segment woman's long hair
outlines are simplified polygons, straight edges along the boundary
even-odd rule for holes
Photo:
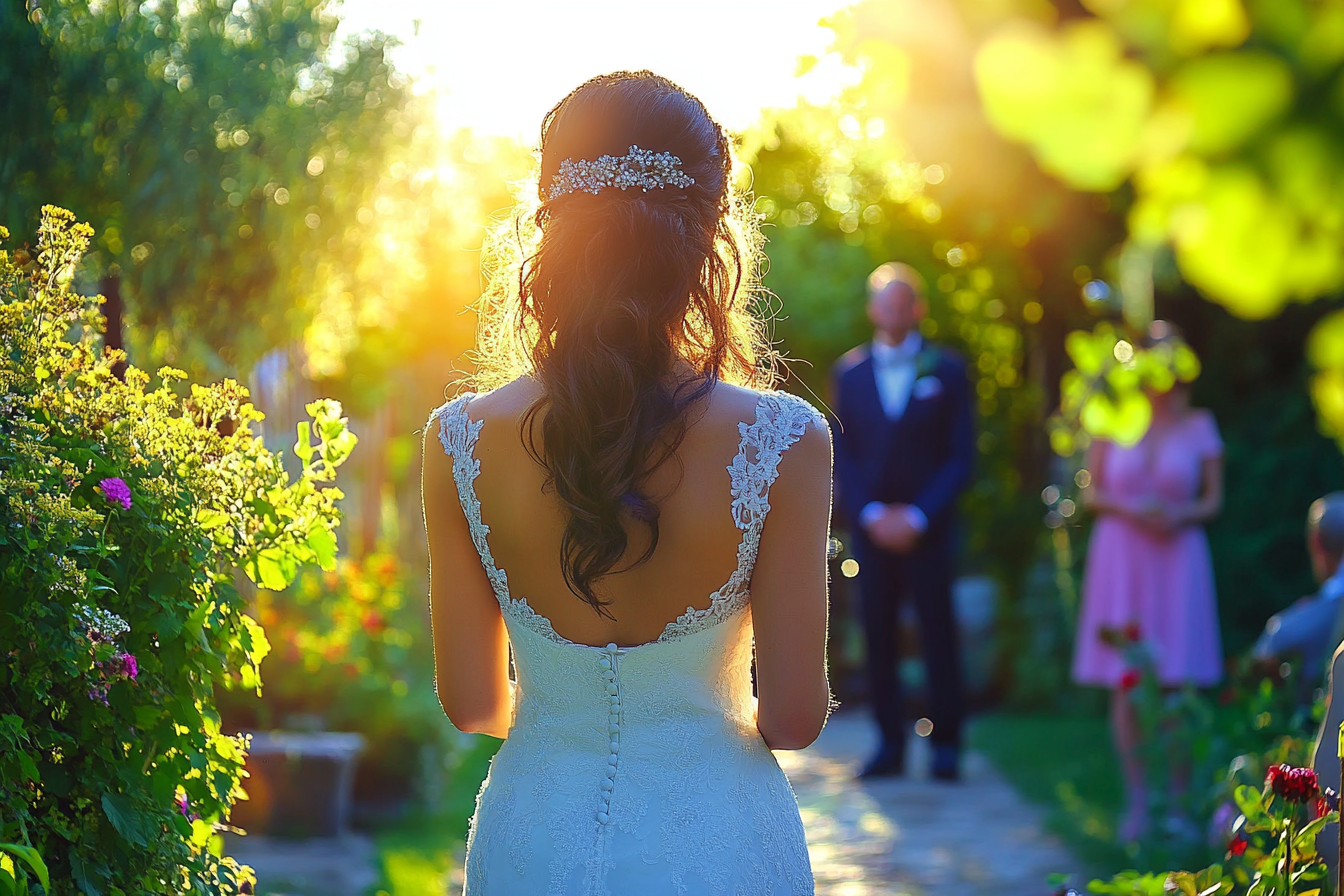
[[[610,615],[598,587],[602,577],[644,564],[657,550],[660,508],[645,488],[652,472],[673,457],[686,432],[688,410],[720,380],[763,387],[774,380],[773,356],[750,307],[759,286],[760,241],[754,219],[732,184],[733,165],[728,138],[699,101],[668,80],[646,72],[618,72],[589,80],[559,102],[543,120],[537,205],[517,212],[508,241],[497,241],[486,268],[491,284],[480,305],[476,385],[489,388],[530,372],[544,392],[523,418],[523,437],[530,453],[547,470],[547,485],[561,500],[567,517],[561,545],[562,570],[569,588],[602,615]],[[605,188],[594,194],[580,191],[544,198],[563,161],[624,155],[634,146],[677,156],[694,185],[649,190]],[[648,544],[638,557],[618,568],[628,549],[630,524],[645,528]]]

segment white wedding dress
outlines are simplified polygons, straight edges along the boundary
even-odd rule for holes
[[[813,894],[814,887],[802,824],[793,791],[758,731],[751,683],[752,627],[748,611],[750,581],[781,455],[810,426],[827,425],[811,405],[786,393],[762,393],[753,423],[739,423],[740,449],[728,469],[732,517],[742,533],[736,569],[704,610],[689,609],[652,642],[628,648],[588,646],[565,640],[519,596],[510,595],[506,573],[494,564],[474,485],[480,467],[473,450],[484,421],[469,420],[466,393],[435,411],[444,450],[452,457],[455,482],[472,537],[500,605],[511,642],[516,678],[513,722],[479,795],[467,845],[465,896],[671,896],[768,896],[772,894]]]

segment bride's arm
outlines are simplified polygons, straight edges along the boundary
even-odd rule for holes
[[[430,599],[437,697],[451,721],[460,731],[505,737],[511,721],[511,686],[508,676],[508,639],[500,609],[473,543],[458,497],[452,473],[453,460],[442,451],[428,426],[423,451],[422,497],[430,561]]]
[[[827,592],[827,558],[831,505],[831,436],[824,426],[810,425],[802,438],[782,455],[779,476],[769,492],[770,509],[762,534],[760,549],[752,578],[752,614],[755,633],[758,705],[757,726],[767,745],[774,749],[801,749],[814,741],[825,724],[831,700],[826,668]]]

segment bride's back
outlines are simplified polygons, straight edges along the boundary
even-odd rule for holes
[[[546,483],[547,471],[528,453],[523,426],[528,409],[541,395],[541,387],[531,378],[522,378],[471,401],[469,416],[483,422],[475,454],[482,467],[475,484],[496,565],[507,573],[511,595],[526,599],[532,610],[548,619],[558,634],[577,643],[635,645],[658,639],[667,624],[691,608],[707,608],[711,594],[725,584],[736,565],[742,532],[732,520],[729,466],[739,449],[739,423],[751,424],[759,396],[756,391],[721,383],[689,411],[686,432],[674,455],[653,471],[644,490],[659,506],[657,547],[646,563],[634,564],[649,543],[643,526],[626,526],[632,543],[614,572],[601,579],[598,595],[607,605],[602,616],[570,590],[562,570],[560,546],[566,523],[566,509]]]
[[[427,430],[423,485],[438,696],[458,728],[505,737],[478,801],[466,863],[466,892],[607,893],[811,893],[806,846],[795,802],[769,748],[797,749],[816,738],[830,703],[825,671],[826,563],[830,501],[830,443],[825,421],[801,398],[745,387],[769,384],[769,347],[750,314],[758,250],[746,204],[734,193],[729,139],[695,98],[650,73],[616,73],[589,81],[559,103],[543,122],[536,247],[483,305],[476,383],[497,388],[458,396],[434,412]]]

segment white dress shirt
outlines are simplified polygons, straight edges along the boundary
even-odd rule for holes
[[[877,388],[884,412],[889,419],[899,419],[907,408],[917,375],[917,357],[922,347],[922,336],[915,330],[909,334],[901,344],[893,346],[878,340],[872,342],[871,352]]]
[[[888,419],[896,420],[902,417],[908,405],[917,377],[917,357],[924,343],[919,331],[912,331],[900,345],[891,345],[875,339],[870,347],[876,384],[883,410]],[[909,523],[919,532],[927,530],[928,521],[924,512],[914,505],[904,505],[904,512]],[[860,512],[860,522],[868,526],[885,512],[886,506],[882,502],[869,502]]]

